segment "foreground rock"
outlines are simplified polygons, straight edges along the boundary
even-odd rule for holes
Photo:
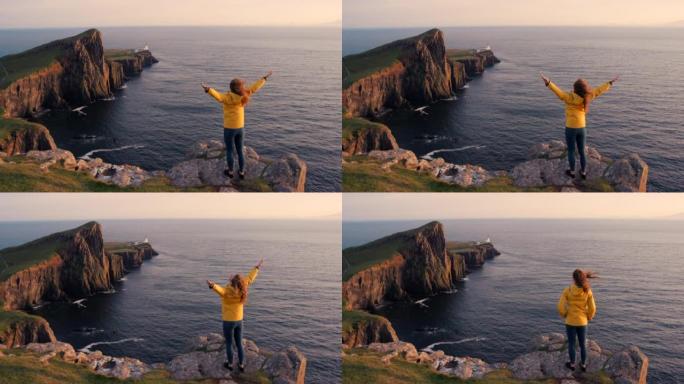
[[[11,348],[37,342],[53,342],[57,340],[48,322],[42,317],[25,315],[22,319],[16,320],[7,325],[4,330],[0,333],[0,346]]]
[[[34,149],[41,150],[51,150],[58,149],[47,128],[43,125],[30,123],[19,120],[16,122],[22,126],[14,131],[8,133],[6,137],[0,139],[0,151],[5,153],[8,156],[23,154]]]
[[[424,350],[419,352],[413,344],[404,342],[378,343],[370,344],[367,349],[380,355],[381,362],[389,365],[393,359],[402,359],[409,362],[427,366],[437,372],[464,380],[482,378],[487,374],[497,369],[509,370],[514,378],[522,380],[533,380],[556,379],[577,383],[595,383],[593,375],[602,373],[616,383],[627,384],[647,384],[648,358],[635,346],[630,346],[614,354],[603,349],[594,340],[589,340],[588,368],[586,373],[569,371],[564,365],[567,360],[567,341],[562,334],[552,333],[535,337],[530,344],[529,352],[517,357],[509,363],[490,364],[479,358],[450,356],[441,351]]]
[[[525,188],[550,186],[563,187],[574,187],[576,181],[566,176],[564,172],[568,169],[567,160],[567,148],[564,142],[558,141],[533,145],[528,154],[529,160],[514,167],[510,174],[514,185]],[[649,167],[637,154],[632,154],[614,161],[603,156],[595,148],[587,146],[586,150],[587,156],[587,180],[582,183],[591,183],[605,181],[617,192],[646,192]]]
[[[346,119],[343,123],[342,152],[343,156],[366,154],[375,150],[395,150],[399,148],[395,138],[390,130],[386,125],[372,122],[362,119]]]
[[[377,343],[397,342],[399,339],[391,323],[385,317],[374,315],[359,311],[354,311],[360,318],[353,322],[343,323],[342,336],[342,342],[344,346],[349,348]]]
[[[195,143],[187,153],[187,159],[173,167],[166,175],[174,186],[185,188],[207,186],[238,190],[240,181],[226,177],[222,172],[226,169],[225,156],[225,144],[218,140],[208,140]],[[305,191],[307,168],[307,164],[296,155],[291,153],[275,160],[262,158],[251,147],[245,147],[245,164],[246,178],[243,183],[262,180],[275,192],[301,192]]]
[[[226,356],[224,338],[218,334],[212,333],[205,336],[200,336],[192,340],[188,353],[176,357],[168,365],[168,369],[174,379],[181,380],[214,379],[227,379],[231,378],[231,372],[222,367]],[[303,384],[305,379],[307,360],[297,348],[292,346],[278,352],[271,352],[260,349],[253,341],[243,339],[246,363],[245,374],[252,374],[260,371],[266,374],[274,383],[291,384]]]

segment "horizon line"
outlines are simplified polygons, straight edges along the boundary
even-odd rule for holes
[[[82,29],[117,28],[153,28],[174,27],[213,28],[217,27],[238,28],[258,28],[277,27],[300,28],[343,28],[338,24],[334,24],[334,22],[324,22],[326,23],[314,24],[256,24],[234,25],[225,25],[217,24],[213,25],[197,24],[169,24],[133,25],[104,25],[96,27],[90,26],[44,26],[46,27],[37,26],[1,27],[0,31],[5,30],[26,30],[37,29],[41,30],[58,29]]]
[[[640,24],[636,25],[632,24],[566,24],[559,25],[543,24],[502,24],[498,25],[478,24],[451,25],[437,26],[426,26],[422,25],[410,26],[379,26],[375,27],[371,26],[342,26],[342,30],[357,30],[370,29],[374,30],[381,29],[392,29],[429,28],[427,29],[442,28],[512,28],[516,27],[523,28],[559,28],[563,27],[580,28],[592,27],[611,28],[658,28],[679,29],[684,28],[684,26],[674,23],[667,23],[665,24]]]

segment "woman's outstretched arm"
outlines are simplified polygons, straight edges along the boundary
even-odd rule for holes
[[[269,72],[256,82],[252,84],[249,88],[250,93],[256,93],[259,89],[263,87],[268,79],[272,74],[272,71],[269,71]]]
[[[206,93],[207,93],[220,103],[226,102],[225,101],[225,95],[208,86],[204,81],[201,85],[205,92]]]
[[[618,81],[620,77],[619,75],[618,75],[614,77],[614,78],[598,87],[593,90],[592,93],[593,98],[596,98],[602,94],[608,91],[616,81]]]
[[[564,91],[555,84],[546,76],[541,72],[540,71],[540,75],[546,86],[561,100],[565,102],[568,102],[570,98],[570,95]]]
[[[246,279],[248,284],[251,284],[256,278],[261,267],[263,263],[263,259],[262,258],[252,270],[251,270]]]
[[[207,282],[208,287],[218,294],[219,296],[223,296],[225,292],[224,288],[214,282],[210,280],[205,281]]]

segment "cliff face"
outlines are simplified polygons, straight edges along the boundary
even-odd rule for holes
[[[124,75],[138,71],[137,65],[143,66],[156,61],[149,53],[138,55],[129,63],[113,63],[105,58],[101,31],[92,29],[75,36],[51,42],[14,56],[23,56],[25,61],[34,61],[47,55],[54,55],[54,60],[48,65],[16,80],[0,91],[0,107],[4,109],[7,116],[24,117],[45,109],[54,108],[60,109],[89,104],[99,99],[110,97],[114,89],[123,85]]]
[[[442,31],[433,29],[417,36],[396,41],[357,55],[351,55],[343,58],[344,74],[352,79],[343,90],[343,107],[349,113],[355,116],[369,116],[378,115],[389,109],[411,106],[421,106],[452,96],[456,90],[462,88],[470,78],[479,74],[487,67],[499,61],[491,51],[471,52],[467,57],[451,58],[446,48]],[[361,72],[365,69],[363,63],[377,64],[393,56],[397,57],[393,63],[369,74],[357,76],[356,71]]]
[[[20,319],[12,322],[4,329],[0,333],[0,344],[5,346],[11,348],[32,343],[38,343],[55,342],[56,338],[49,324],[45,319],[35,316],[22,315]]]
[[[350,348],[367,345],[374,343],[397,342],[399,339],[389,320],[381,316],[372,315],[357,311],[351,311],[350,314],[357,314],[362,318],[347,322],[344,320],[345,314],[343,314],[343,319],[342,340],[343,346]]]
[[[394,150],[399,148],[395,138],[391,131],[386,125],[372,122],[359,118],[343,119],[342,151],[344,156],[360,154],[366,154],[374,150]]]
[[[467,270],[470,270],[482,267],[486,261],[491,259],[501,254],[494,247],[492,244],[487,243],[485,244],[481,244],[474,246],[470,249],[466,250],[455,250],[449,249],[449,254],[458,254],[463,257]]]
[[[437,222],[432,222],[417,229],[400,234],[394,235],[387,241],[396,241],[399,237],[402,243],[391,257],[379,263],[355,273],[343,283],[343,296],[348,309],[372,309],[384,301],[392,301],[423,297],[454,288],[455,284],[464,277],[467,271],[466,258],[458,252],[448,252],[442,224]],[[483,255],[489,252],[482,250]]]
[[[22,121],[17,121],[21,126],[11,132],[5,137],[0,139],[0,152],[5,152],[8,156],[25,153],[31,150],[55,150],[57,147],[47,128],[43,125],[30,123]]]
[[[393,42],[360,55],[375,54],[385,52],[397,52],[397,61],[386,68],[367,76],[362,77],[348,86],[343,91],[343,107],[350,113],[357,116],[375,115],[382,113],[385,109],[401,107],[408,104],[413,105],[423,105],[451,96],[453,90],[451,68],[447,61],[443,35],[440,30],[434,29],[417,36]],[[345,57],[345,61],[354,60],[354,56]]]
[[[127,267],[139,266],[143,259],[156,253],[149,247],[141,248],[139,252],[123,255],[113,255],[105,252],[101,224],[91,222],[72,230],[59,233],[37,240],[35,244],[40,248],[53,247],[52,256],[39,263],[18,271],[0,283],[0,297],[4,302],[4,310],[22,309],[39,304],[44,301],[52,301],[76,299],[112,289],[114,281],[122,277]]]
[[[127,270],[138,268],[146,261],[159,254],[150,246],[152,245],[145,243],[140,244],[134,244],[129,246],[129,249],[108,251],[108,253],[112,259],[119,263]]]

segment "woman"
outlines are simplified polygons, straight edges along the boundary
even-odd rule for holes
[[[224,139],[226,147],[226,152],[227,168],[224,172],[224,175],[230,178],[234,178],[233,167],[233,147],[235,147],[238,156],[239,168],[239,177],[244,180],[245,174],[244,166],[245,166],[243,145],[244,137],[243,129],[244,127],[244,108],[250,102],[250,97],[260,89],[266,82],[273,72],[269,72],[258,81],[247,88],[243,80],[238,78],[234,79],[230,82],[230,92],[226,93],[221,93],[204,83],[201,84],[202,88],[216,100],[223,105],[224,115]]]
[[[587,357],[586,344],[587,326],[596,314],[596,307],[592,291],[588,279],[595,277],[592,272],[586,272],[578,269],[573,272],[573,284],[565,288],[557,305],[558,312],[565,321],[568,343],[569,361],[565,366],[571,370],[575,371],[575,342],[579,341],[581,360],[580,367],[582,371],[586,371],[586,361]]]
[[[565,173],[570,177],[575,179],[575,153],[576,147],[579,154],[581,169],[580,174],[582,179],[586,179],[586,156],[585,152],[586,136],[586,115],[589,111],[591,101],[610,89],[613,84],[620,78],[617,76],[608,82],[595,89],[591,88],[586,80],[582,79],[578,79],[574,84],[572,93],[567,93],[561,89],[542,73],[540,73],[542,79],[547,87],[561,99],[565,104],[566,124],[565,135],[568,152],[569,169]]]
[[[233,340],[234,340],[238,354],[240,372],[244,372],[244,352],[242,342],[242,331],[243,309],[247,299],[249,285],[254,282],[259,270],[263,263],[263,258],[250,272],[246,278],[244,278],[238,274],[232,276],[229,283],[223,288],[211,280],[207,280],[208,287],[215,291],[222,298],[222,309],[223,331],[226,344],[227,361],[223,364],[225,368],[231,371],[233,370]]]

